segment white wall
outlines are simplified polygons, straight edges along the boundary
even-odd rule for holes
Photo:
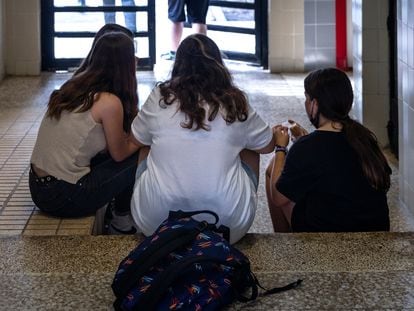
[[[308,71],[325,67],[336,67],[336,17],[335,0],[326,0],[322,1],[316,0],[304,0],[304,40],[305,44],[304,51],[304,62],[305,70]]]
[[[335,66],[335,48],[331,49],[333,52],[331,56],[323,54],[328,47],[324,46],[314,51],[308,46],[308,51],[306,51],[309,34],[306,34],[306,23],[313,23],[306,20],[309,15],[310,6],[314,6],[315,18],[318,16],[318,7],[324,9],[323,5],[328,4],[329,0],[296,0],[292,1],[286,0],[269,0],[269,67],[271,72],[303,72],[306,68],[306,63],[310,64],[307,69],[331,65]],[[352,15],[352,0],[347,0],[347,44],[348,64],[349,68],[353,66],[353,59],[352,52],[353,48]],[[319,32],[320,39],[327,40],[327,35]],[[322,14],[325,18],[325,11],[321,10]],[[332,15],[334,19],[335,12],[333,9]],[[331,40],[333,43],[335,38]]]
[[[269,67],[271,72],[303,72],[304,68],[304,0],[269,0]]]
[[[363,118],[363,111],[362,95],[363,91],[362,68],[362,6],[362,0],[352,0],[352,18],[353,40],[353,67],[354,89],[354,96],[353,117],[357,119],[362,122]]]
[[[40,0],[5,0],[6,26],[7,31],[5,36],[7,49],[6,52],[6,74],[17,75],[39,75],[41,67],[41,49],[40,34],[41,30],[40,25]]]
[[[398,0],[397,4],[398,18],[398,98],[399,123],[399,161],[400,183],[400,200],[405,205],[414,213],[414,4],[412,0]]]
[[[381,145],[385,146],[389,144],[388,136],[386,127],[389,119],[389,59],[388,36],[386,23],[388,14],[388,0],[353,0],[352,7],[353,35],[353,67],[355,91],[355,97],[353,113],[355,117],[371,130],[375,133]]]

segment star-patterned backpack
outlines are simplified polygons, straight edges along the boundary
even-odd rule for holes
[[[247,257],[228,242],[229,238],[229,231],[227,227],[221,226],[217,229],[218,217],[214,212],[208,211],[189,212],[177,211],[171,211],[168,218],[160,225],[153,235],[146,238],[122,260],[115,275],[112,286],[116,299],[114,306],[115,310],[218,310],[236,300],[244,302],[256,299],[258,295],[258,287],[262,288],[250,268],[250,263]],[[278,292],[297,287],[302,282],[299,280],[286,286],[265,291],[264,295]],[[192,216],[204,213],[211,214],[216,220],[214,224],[203,221],[197,221]]]

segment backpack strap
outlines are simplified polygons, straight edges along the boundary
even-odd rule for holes
[[[224,239],[228,242],[230,242],[230,230],[227,226],[221,225],[217,228],[212,228],[214,229],[209,228],[213,231],[222,235]]]
[[[238,293],[238,300],[242,302],[247,302],[255,299],[259,296],[261,297],[285,291],[298,287],[302,282],[301,278],[294,282],[290,283],[285,286],[280,287],[276,287],[269,289],[264,288],[259,282],[257,278],[253,272],[249,270],[245,271],[247,278],[248,276],[248,281],[249,287],[253,288],[252,289],[252,292],[251,297],[246,297]],[[258,287],[265,291],[265,292],[258,295]]]
[[[225,265],[240,269],[244,271],[248,270],[248,267],[244,268],[242,264],[231,262],[217,258],[203,255],[199,256],[195,255],[178,261],[170,266],[168,268],[158,275],[144,296],[142,296],[139,302],[139,306],[136,306],[134,310],[139,310],[140,306],[145,306],[145,310],[154,310],[157,304],[170,286],[172,285],[177,277],[181,276],[182,272],[188,267],[196,263],[205,262],[211,262]],[[256,299],[258,292],[257,285],[255,282],[251,282],[252,290],[252,296],[249,298],[243,297],[247,301]],[[236,297],[239,298],[239,293],[236,293]]]
[[[208,229],[209,229],[223,236],[223,238],[229,242],[230,240],[230,230],[227,226],[221,225],[217,228],[216,225],[218,223],[219,219],[218,215],[214,212],[209,210],[189,211],[185,211],[180,210],[176,211],[170,211],[169,214],[169,218],[172,219],[177,219],[189,217],[200,214],[208,214],[212,215],[215,219],[215,221],[212,225],[210,222]]]
[[[257,286],[264,290],[265,292],[260,294],[260,296],[265,296],[281,292],[296,288],[304,281],[301,279],[299,279],[293,282],[281,287],[276,287],[269,289],[264,288],[259,282],[257,278],[254,276]]]
[[[265,292],[259,296],[264,296],[268,295],[285,291],[296,288],[297,287],[301,284],[303,280],[302,279],[298,279],[297,281],[290,283],[288,285],[281,287],[277,287],[270,289],[265,290]],[[263,289],[264,289],[261,285],[257,285]]]
[[[215,225],[218,223],[219,219],[218,215],[214,212],[209,210],[187,211],[177,210],[179,211],[170,211],[169,214],[168,218],[171,219],[179,219],[184,218],[191,217],[195,215],[202,214],[208,214],[212,215],[215,219],[215,222],[211,225]]]
[[[209,225],[207,222],[203,221],[195,228],[187,229],[189,228],[181,228],[173,231],[169,234],[149,245],[134,262],[126,267],[122,274],[116,275],[112,285],[113,291],[116,297],[120,298],[125,297],[132,286],[147,272],[149,268],[156,264],[160,260],[176,249],[189,243],[201,232],[206,229]]]

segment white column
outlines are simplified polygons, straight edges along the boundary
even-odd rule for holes
[[[270,0],[269,5],[269,67],[271,72],[303,72],[304,68],[304,0]]]
[[[352,12],[353,30],[353,67],[355,99],[353,113],[356,118],[375,133],[381,145],[386,146],[389,142],[386,126],[389,118],[389,43],[387,30],[388,0],[353,0]]]
[[[398,0],[397,4],[398,18],[398,99],[399,121],[399,150],[400,198],[401,202],[414,214],[414,4],[412,0]]]
[[[15,75],[39,75],[41,68],[41,47],[40,34],[41,30],[40,23],[40,0],[5,0],[6,18],[5,36],[6,42],[6,54],[5,56],[6,74]]]

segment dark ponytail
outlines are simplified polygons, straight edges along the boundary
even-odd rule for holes
[[[315,98],[318,102],[318,112],[326,118],[334,122],[340,122],[343,126],[342,131],[351,147],[354,149],[358,156],[363,173],[373,188],[385,192],[390,188],[390,180],[391,170],[386,159],[379,146],[376,136],[367,128],[358,122],[349,117],[349,113],[352,107],[353,97],[353,93],[351,83],[347,75],[342,71],[335,68],[329,68],[312,71],[304,80],[305,91],[311,99]]]
[[[392,172],[384,155],[380,148],[375,134],[358,122],[349,118],[349,119],[342,122],[343,126],[342,132],[343,132],[348,142],[357,153],[363,172],[373,188],[382,191],[388,191],[390,187],[390,176]]]

